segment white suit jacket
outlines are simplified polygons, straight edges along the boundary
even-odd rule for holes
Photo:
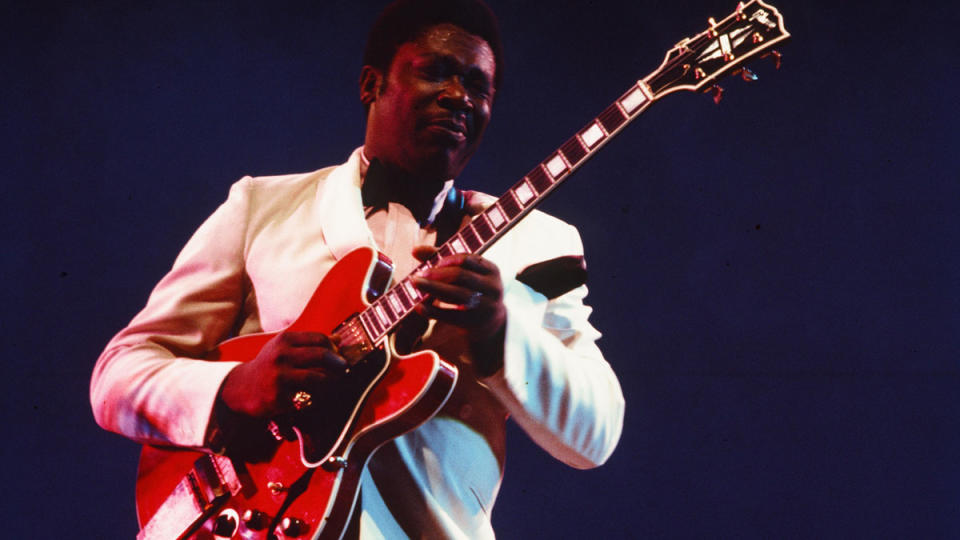
[[[526,265],[560,256],[582,254],[579,236],[573,227],[540,212],[531,213],[484,255],[499,266],[504,281],[507,316],[504,368],[492,376],[478,380],[455,332],[438,324],[424,343],[461,368],[461,376],[453,396],[441,412],[419,428],[385,446],[375,455],[362,479],[361,536],[369,538],[407,536],[491,538],[490,514],[503,471],[505,419],[510,415],[534,441],[556,458],[579,469],[601,465],[613,451],[622,428],[623,400],[618,381],[594,342],[600,335],[586,320],[591,310],[581,302],[587,291],[582,286],[551,301],[513,278]],[[359,151],[344,164],[305,174],[242,179],[232,186],[228,198],[195,233],[151,295],[144,309],[110,342],[96,364],[91,384],[91,404],[100,426],[141,442],[202,448],[219,386],[235,363],[201,360],[220,342],[235,334],[282,330],[298,317],[320,280],[336,262],[354,247],[373,244],[360,198]],[[480,194],[471,194],[472,202],[494,199]]]

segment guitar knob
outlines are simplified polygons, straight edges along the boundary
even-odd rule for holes
[[[775,50],[771,50],[760,57],[763,58],[772,57],[775,65],[775,69],[780,69],[782,62],[782,54]]]
[[[721,86],[717,85],[713,85],[710,89],[711,95],[712,93],[713,100],[715,104],[719,104],[722,99],[724,90]]]
[[[744,67],[741,72],[741,76],[744,81],[749,82],[758,80],[758,76],[748,68]]]
[[[213,534],[217,537],[229,538],[233,536],[237,529],[238,525],[235,511],[228,510],[218,516],[214,522],[212,530]]]
[[[289,537],[297,537],[305,534],[308,530],[308,526],[304,521],[294,518],[286,517],[281,522],[280,527],[283,534]]]
[[[242,520],[248,529],[257,531],[265,529],[269,523],[269,515],[262,511],[247,509],[242,516]]]

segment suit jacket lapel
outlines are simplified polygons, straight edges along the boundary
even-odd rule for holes
[[[363,209],[360,186],[360,152],[358,148],[351,155],[347,162],[335,168],[319,188],[317,194],[320,211],[321,227],[324,240],[334,257],[339,260],[353,249],[363,246],[375,247],[372,235],[367,225]]]

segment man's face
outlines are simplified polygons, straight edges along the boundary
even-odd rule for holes
[[[369,106],[365,150],[368,155],[427,182],[443,181],[458,175],[476,150],[489,121],[494,91],[493,84],[496,66],[494,54],[486,41],[451,24],[442,24],[429,28],[419,39],[399,46],[386,76],[367,66],[361,81],[361,99]]]

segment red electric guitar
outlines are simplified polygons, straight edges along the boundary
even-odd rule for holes
[[[141,525],[140,540],[201,539],[340,538],[353,512],[361,472],[374,451],[385,442],[419,426],[443,406],[456,384],[457,370],[430,350],[398,355],[392,339],[398,326],[424,298],[407,278],[390,287],[392,269],[386,259],[370,248],[360,248],[347,255],[325,276],[301,315],[287,330],[311,330],[339,336],[341,353],[352,365],[341,390],[286,419],[278,419],[251,450],[233,451],[222,457],[194,451],[145,446],[141,456],[137,485],[137,509]],[[773,55],[779,67],[779,55],[771,47],[789,37],[778,10],[759,0],[739,4],[736,11],[694,37],[680,40],[654,72],[643,78],[440,247],[437,257],[422,264],[421,269],[435,263],[438,257],[459,253],[482,253],[654,101],[672,92],[712,90],[716,102],[723,91],[714,83],[720,75],[739,74],[747,81],[756,78],[742,63],[757,56]],[[248,361],[276,334],[254,334],[235,338],[221,344],[210,359]]]

